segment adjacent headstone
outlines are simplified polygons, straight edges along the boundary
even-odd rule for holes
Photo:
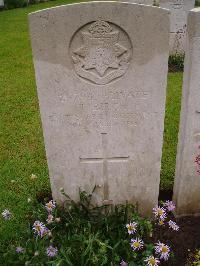
[[[57,7],[30,14],[30,25],[35,69],[46,150],[53,195],[54,199],[62,203],[64,199],[59,190],[62,186],[71,199],[79,200],[79,188],[90,193],[96,184],[95,196],[96,204],[118,204],[127,201],[139,204],[139,209],[142,214],[150,215],[152,208],[157,202],[159,190],[160,171],[165,105],[165,95],[167,75],[169,27],[169,11],[154,7],[115,2],[91,2],[80,4],[76,4]]]
[[[171,17],[170,42],[170,54],[184,54],[185,50],[186,40],[187,17],[189,10],[193,9],[195,4],[195,0],[160,0],[160,7],[168,9],[171,11]]]
[[[200,214],[200,148],[200,99],[200,8],[196,8],[189,12],[188,21],[188,29],[187,44],[185,64],[182,103],[178,150],[177,157],[176,175],[174,191],[174,197],[177,207],[177,215]]]
[[[154,0],[120,0],[118,1],[125,2],[134,3],[148,5],[153,5],[154,4]]]
[[[4,8],[4,0],[0,0],[0,9]]]

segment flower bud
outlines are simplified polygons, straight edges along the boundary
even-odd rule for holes
[[[39,255],[39,251],[35,251],[34,256],[38,256]]]

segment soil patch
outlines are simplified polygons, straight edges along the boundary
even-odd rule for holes
[[[154,240],[154,241],[158,241],[159,240],[164,242],[165,243],[169,243],[169,245],[172,249],[174,254],[174,258],[169,261],[170,262],[162,263],[162,265],[171,266],[185,266],[187,261],[188,256],[190,251],[194,251],[195,249],[200,248],[200,217],[193,217],[189,216],[191,217],[185,217],[177,219],[176,218],[176,223],[180,226],[180,230],[178,232],[172,231],[168,231],[164,226],[163,228],[157,227],[155,231]],[[171,190],[160,190],[159,199],[160,200],[164,201],[168,200],[172,200],[173,191]],[[173,216],[171,220],[174,220]]]
[[[169,262],[163,263],[162,264],[162,265],[171,266],[185,266],[187,261],[188,257],[190,251],[194,251],[195,249],[200,248],[200,217],[183,217],[185,218],[180,218],[176,220],[177,224],[181,227],[180,228],[178,232],[166,230],[165,227],[161,228],[156,228],[154,236],[154,242],[157,242],[159,240],[164,243],[167,243],[171,247],[174,254],[174,258],[169,260]]]

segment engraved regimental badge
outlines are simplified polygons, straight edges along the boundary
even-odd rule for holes
[[[129,65],[132,55],[132,47],[130,39],[126,32],[119,27],[114,24],[110,23],[100,20],[89,24],[88,24],[83,27],[75,33],[70,44],[70,52],[77,75],[82,78],[96,84],[102,85],[107,84],[116,79],[124,75]]]

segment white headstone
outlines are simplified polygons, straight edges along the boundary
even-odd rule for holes
[[[0,0],[0,8],[4,7],[4,0]]]
[[[200,153],[200,148],[199,150],[200,142],[200,99],[200,8],[196,8],[189,12],[188,21],[188,28],[187,45],[185,62],[184,79],[182,102],[181,119],[180,124],[179,141],[177,157],[176,175],[174,191],[174,199],[177,205],[177,214],[179,215],[200,214],[200,155],[196,162],[196,158]]]
[[[168,9],[170,9],[171,13],[171,19],[170,17],[171,22],[170,37],[170,54],[184,54],[185,50],[186,40],[187,17],[189,10],[193,9],[195,4],[195,0],[160,0],[160,7]]]
[[[67,194],[76,201],[79,197],[79,188],[90,193],[96,184],[96,198],[97,204],[108,203],[111,199],[114,204],[123,203],[127,200],[133,203],[138,202],[141,213],[149,215],[158,198],[165,104],[165,94],[167,75],[169,24],[169,11],[154,7],[115,2],[101,2],[103,1],[69,5],[48,9],[30,14],[30,25],[35,69],[46,150],[53,195],[54,199],[60,202],[63,198],[59,191],[60,186],[64,188]]]

